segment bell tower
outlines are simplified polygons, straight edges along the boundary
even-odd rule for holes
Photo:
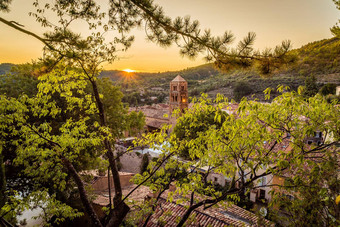
[[[185,109],[189,108],[188,107],[188,85],[186,80],[179,75],[178,74],[170,83],[170,95],[169,100],[170,112],[170,116],[175,109],[180,109],[181,113],[184,113]]]

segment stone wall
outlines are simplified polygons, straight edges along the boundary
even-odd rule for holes
[[[108,183],[107,176],[97,176],[92,185],[94,191],[103,191],[108,190]],[[131,173],[125,173],[120,175],[120,180],[122,189],[123,188],[129,186],[133,184],[134,183],[130,182],[132,178],[135,174]],[[110,179],[110,183],[111,189],[114,189],[113,179],[111,175]]]

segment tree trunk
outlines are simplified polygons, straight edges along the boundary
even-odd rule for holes
[[[122,195],[123,197],[122,190],[120,180],[120,178],[113,151],[111,142],[106,138],[104,140],[104,145],[107,151],[106,155],[107,155],[109,161],[109,165],[112,173],[113,180],[115,191],[115,195],[113,199],[114,209],[112,213],[113,216],[109,218],[111,218],[109,223],[113,223],[117,226],[123,221],[125,217],[129,210],[129,207],[123,202],[122,201]],[[98,88],[96,81],[92,79],[90,81],[92,85],[94,96],[98,107],[101,126],[102,126],[106,127],[107,125],[105,114],[104,106],[101,99],[100,98]],[[116,221],[110,221],[114,219]]]
[[[62,160],[62,161],[64,165],[67,169],[77,185],[81,200],[85,209],[87,213],[91,219],[92,223],[92,226],[101,227],[102,227],[102,225],[98,217],[93,208],[91,203],[88,198],[84,185],[84,183],[81,178],[78,174],[74,167],[70,161],[63,157]]]
[[[107,150],[107,156],[109,160],[109,163],[113,178],[114,186],[115,190],[114,203],[115,206],[119,204],[122,199],[122,189],[121,187],[119,174],[115,160],[112,148],[112,145],[109,140],[105,138],[104,141],[104,145]],[[101,125],[102,126],[106,127],[107,125],[105,116],[105,112],[103,104],[100,98],[98,89],[96,81],[92,80],[91,81],[95,98],[99,112],[100,121]]]
[[[119,226],[122,222],[127,213],[128,213],[130,209],[123,201],[120,205],[115,207],[111,214],[110,219],[106,227],[115,227]]]
[[[3,156],[4,155],[0,154],[0,207],[1,207],[5,204],[6,200],[5,192],[6,190],[6,182],[5,173],[5,169],[3,161]]]

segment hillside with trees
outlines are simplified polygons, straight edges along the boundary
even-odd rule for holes
[[[316,77],[319,88],[328,83],[340,85],[340,39],[335,37],[334,38],[317,41],[310,43],[289,52],[290,55],[295,57],[295,62],[277,69],[270,75],[263,75],[254,67],[246,69],[237,69],[226,72],[219,70],[211,63],[179,71],[156,73],[147,73],[143,72],[129,73],[118,71],[103,71],[100,77],[107,77],[123,88],[122,90],[126,97],[125,101],[132,105],[136,105],[136,101],[140,105],[153,103],[147,98],[153,96],[162,97],[159,102],[165,101],[168,94],[169,84],[171,80],[179,74],[188,81],[189,91],[190,96],[198,96],[202,93],[208,93],[211,97],[215,97],[219,92],[229,98],[234,98],[238,100],[243,97],[238,94],[234,94],[236,88],[240,85],[245,85],[246,90],[244,94],[245,96],[262,99],[263,101],[263,92],[266,88],[270,87],[274,89],[279,85],[288,86],[294,90],[305,84],[306,79],[314,75]],[[274,92],[273,97],[277,96]],[[143,99],[147,101],[142,102]]]
[[[165,102],[168,95],[168,89],[170,81],[179,74],[188,81],[189,89],[189,95],[198,97],[202,93],[208,93],[211,97],[215,97],[219,92],[229,98],[233,98],[239,101],[244,95],[250,98],[256,98],[263,99],[263,92],[266,88],[270,87],[274,89],[279,85],[285,85],[295,90],[300,86],[304,85],[307,78],[315,75],[320,90],[324,84],[331,84],[340,85],[340,38],[334,37],[334,38],[317,41],[307,44],[297,49],[292,50],[288,53],[296,58],[295,63],[284,66],[274,70],[272,74],[268,75],[263,75],[254,67],[246,69],[237,69],[225,72],[218,68],[212,63],[202,65],[177,71],[173,71],[157,73],[139,72],[132,73],[116,70],[105,70],[100,73],[100,78],[109,78],[116,85],[120,86],[124,95],[123,101],[130,104],[131,106],[149,104],[156,102],[149,97],[157,97],[157,102]],[[4,63],[0,65],[0,75],[9,73],[14,64]],[[241,96],[235,93],[239,85],[243,85],[247,88]]]

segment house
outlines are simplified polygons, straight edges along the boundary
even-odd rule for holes
[[[242,208],[232,204],[231,204],[226,207],[221,205],[204,210],[201,208],[196,209],[191,215],[193,221],[188,220],[187,225],[188,226],[258,226],[259,217],[252,213]],[[147,225],[148,226],[175,226],[179,217],[183,216],[186,210],[185,205],[187,204],[177,204],[175,201],[170,203],[165,197],[160,197],[155,211]],[[92,183],[92,187],[96,196],[95,200],[93,202],[93,207],[100,218],[105,217],[102,208],[107,206],[109,202],[108,181],[107,176],[95,176],[95,177]],[[129,196],[129,201],[133,200],[137,202],[142,202],[146,199],[147,200],[157,196],[147,186],[141,186]],[[132,184],[131,179],[135,174],[120,172],[120,178],[122,185],[122,191],[123,195],[126,195],[134,189],[138,185]],[[114,193],[112,177],[110,178],[111,195],[115,194]],[[269,221],[264,219],[265,226],[275,226]],[[172,185],[169,190],[164,195],[175,189]],[[132,209],[129,215],[133,215],[133,211],[139,211]],[[143,221],[141,221],[138,226],[143,226]]]
[[[263,218],[262,220],[262,224],[260,224],[260,218],[254,214],[242,208],[235,205],[230,205],[225,208],[221,206],[216,207],[212,207],[206,210],[199,208],[193,211],[187,221],[185,226],[213,226],[211,227],[220,226],[273,226],[275,224]],[[176,226],[181,217],[183,216],[187,209],[185,208],[184,204],[178,204],[174,202],[167,201],[165,198],[161,197],[158,202],[156,209],[146,226],[151,227],[157,227],[162,226],[167,227]],[[143,222],[138,226],[143,226]]]

